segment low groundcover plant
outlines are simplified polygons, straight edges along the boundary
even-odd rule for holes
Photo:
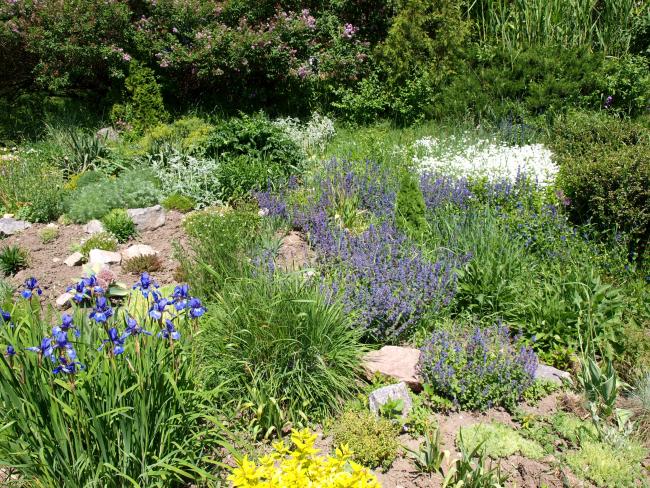
[[[177,286],[170,297],[163,297],[154,281],[144,272],[125,303],[112,302],[93,274],[69,289],[74,295],[75,307],[71,313],[65,313],[52,325],[50,314],[40,302],[41,289],[36,279],[28,279],[17,302],[4,310],[0,322],[0,342],[4,344],[0,364],[0,464],[29,485],[78,487],[97,486],[176,486],[211,477],[206,470],[206,455],[218,439],[220,431],[206,415],[212,392],[197,392],[190,352],[192,337],[205,310],[200,301],[190,296],[187,285]]]

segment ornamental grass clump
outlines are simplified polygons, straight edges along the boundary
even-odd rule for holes
[[[40,286],[33,277],[24,284],[20,300],[2,314],[0,337],[3,353],[0,358],[0,459],[3,467],[15,473],[29,486],[81,488],[91,486],[116,487],[129,486],[174,487],[212,478],[205,468],[205,456],[216,443],[220,431],[207,416],[213,392],[199,392],[194,380],[193,362],[190,354],[192,337],[205,310],[199,300],[190,296],[187,286],[178,286],[170,296],[163,296],[148,275],[144,274],[125,303],[111,302],[95,275],[84,278],[72,288],[75,307],[58,319],[39,302]]]
[[[421,349],[422,353],[418,368],[425,383],[431,385],[435,393],[451,399],[459,408],[482,410],[498,406],[513,409],[524,393],[533,383],[538,360],[533,350],[522,343],[519,335],[512,340],[508,327],[502,324],[497,324],[487,328],[476,327],[470,330],[457,329],[453,331],[441,330],[434,332],[429,340]]]

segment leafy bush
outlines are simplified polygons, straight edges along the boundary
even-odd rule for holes
[[[484,450],[487,455],[495,459],[507,457],[518,454],[531,459],[541,459],[545,454],[541,446],[534,441],[526,439],[514,429],[498,422],[480,423],[467,427],[461,427],[456,442],[460,444],[462,438],[462,448],[472,451],[479,447]]]
[[[6,211],[14,213],[32,222],[48,222],[57,219],[63,211],[62,199],[63,183],[62,174],[41,158],[41,154],[35,150],[28,150],[12,152],[6,152],[0,149],[0,171],[3,175],[0,179],[0,204]]]
[[[156,186],[157,182],[155,177],[150,172],[139,170],[131,170],[123,173],[116,179],[101,179],[97,182],[84,184],[72,192],[67,199],[68,215],[74,222],[83,223],[93,219],[100,219],[114,209],[123,208],[138,208],[151,206],[158,202],[159,191]]]
[[[203,376],[208,387],[220,384],[227,379],[229,398],[244,402],[253,425],[262,436],[281,431],[286,423],[301,424],[308,418],[318,421],[334,411],[356,388],[355,382],[360,370],[360,359],[364,350],[359,341],[359,332],[350,327],[349,319],[338,304],[328,304],[316,283],[306,283],[297,277],[268,276],[260,270],[256,276],[229,282],[210,306],[210,317],[202,331],[202,341],[197,353],[203,370]]]
[[[199,208],[216,204],[221,201],[224,195],[219,172],[222,165],[218,159],[194,156],[171,149],[150,155],[142,162],[150,167],[157,178],[161,183],[162,194],[170,196],[176,194],[194,200]]]
[[[268,184],[286,180],[290,175],[299,171],[303,163],[304,155],[298,145],[289,138],[285,131],[275,125],[261,113],[253,116],[243,114],[237,118],[232,118],[221,122],[207,140],[204,151],[207,158],[219,158],[220,164],[217,178],[221,187],[222,200],[227,200],[244,196],[254,190],[266,188]]]
[[[385,418],[376,418],[370,411],[364,410],[362,411],[346,411],[336,421],[332,429],[335,445],[340,447],[344,445],[352,449],[354,459],[361,464],[374,468],[381,466],[386,469],[391,466],[398,453],[399,445],[397,437],[399,433],[400,427],[390,420]]]
[[[307,154],[312,154],[318,151],[323,152],[327,143],[331,140],[335,133],[334,122],[330,119],[317,113],[313,113],[311,119],[302,124],[299,119],[288,117],[274,120],[273,124],[283,130],[291,140]]]
[[[154,154],[159,152],[166,147],[173,147],[182,152],[193,154],[202,152],[203,146],[207,138],[214,128],[214,126],[199,117],[189,116],[175,120],[169,124],[161,124],[147,130],[144,135],[138,143],[139,148],[147,153]]]
[[[164,199],[161,203],[164,208],[168,210],[174,210],[183,213],[187,213],[193,210],[197,206],[197,202],[191,198],[181,194],[177,193],[172,193]]]
[[[570,213],[575,222],[592,222],[604,230],[615,229],[619,232],[629,234],[633,241],[632,250],[642,259],[650,238],[650,187],[647,183],[650,179],[650,137],[645,127],[634,122],[615,119],[605,115],[572,113],[556,125],[553,133],[554,137],[553,147],[561,166],[560,185],[571,200]]]
[[[152,486],[182,486],[193,481],[199,482],[212,478],[206,470],[205,449],[215,448],[221,432],[207,415],[213,405],[210,392],[197,392],[191,355],[193,323],[203,310],[199,302],[189,299],[185,290],[178,291],[165,303],[159,294],[148,293],[148,298],[132,296],[131,308],[115,307],[94,289],[97,282],[94,276],[83,280],[74,288],[79,296],[92,296],[89,309],[75,309],[72,315],[64,314],[58,325],[51,329],[50,314],[41,318],[36,300],[38,283],[34,280],[22,294],[32,297],[12,308],[13,328],[1,327],[0,335],[6,354],[0,362],[2,422],[5,435],[0,436],[0,453],[6,465],[19,469],[21,478],[28,484],[54,487],[64,479],[67,487],[79,488],[95,485],[118,487],[127,484]],[[191,304],[180,312],[170,313],[171,302]],[[156,320],[148,308],[164,315],[169,321]],[[150,286],[141,280],[140,289]],[[25,411],[20,405],[32,405]]]
[[[115,236],[107,232],[100,232],[95,234],[94,234],[85,241],[80,244],[79,248],[79,252],[87,259],[91,250],[94,249],[98,249],[108,251],[117,251],[118,242]]]
[[[510,338],[509,327],[499,324],[483,329],[479,327],[464,332],[461,327],[453,331],[440,330],[433,333],[431,337],[422,349],[422,353],[418,367],[425,383],[431,385],[436,393],[452,399],[458,407],[483,410],[495,406],[514,408],[526,389],[533,383],[538,362],[535,353],[529,348]]]
[[[597,84],[600,96],[592,102],[594,108],[600,106],[608,111],[630,116],[640,115],[647,111],[650,101],[650,65],[646,57],[641,56],[625,55],[618,58],[606,58],[601,70],[597,74]]]
[[[58,238],[59,234],[59,227],[48,227],[50,226],[44,228],[39,232],[39,236],[43,244],[48,244],[54,241]]]
[[[17,245],[5,246],[0,251],[0,269],[4,276],[14,275],[20,270],[26,268],[28,264],[28,253]]]
[[[127,259],[122,261],[121,266],[122,270],[125,272],[138,275],[145,272],[149,273],[159,271],[162,269],[162,260],[158,255],[154,254],[142,255]]]
[[[122,243],[137,235],[137,230],[134,222],[128,214],[126,210],[122,209],[113,209],[103,217],[101,221],[105,230],[116,238],[119,243]]]
[[[168,114],[165,109],[160,87],[155,78],[154,71],[136,61],[131,61],[129,68],[129,74],[125,80],[125,86],[127,93],[127,100],[124,105],[118,104],[114,105],[111,111],[111,117],[115,124],[128,128],[136,133],[140,133],[149,128],[167,120]]]
[[[232,469],[232,474],[229,478],[234,487],[248,488],[270,486],[275,483],[283,486],[291,484],[295,479],[299,478],[314,488],[326,488],[334,486],[357,486],[361,488],[380,488],[376,477],[367,469],[350,460],[355,455],[345,447],[336,450],[335,457],[326,457],[318,456],[318,450],[313,448],[317,434],[311,434],[308,430],[298,431],[293,430],[291,438],[295,446],[293,450],[289,449],[283,441],[274,444],[274,452],[264,459],[261,465],[257,466],[245,457],[238,461],[238,466]]]

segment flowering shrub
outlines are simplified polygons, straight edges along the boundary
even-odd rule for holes
[[[479,327],[466,332],[459,328],[454,331],[441,330],[434,332],[426,344],[421,348],[422,353],[418,367],[425,383],[430,384],[438,394],[451,398],[458,407],[481,410],[501,405],[512,409],[521,398],[525,390],[532,385],[538,362],[537,357],[531,349],[521,343],[518,337],[512,340],[507,326],[498,324],[484,329]]]
[[[367,469],[351,460],[353,453],[345,446],[338,447],[334,456],[318,456],[319,450],[313,447],[317,436],[306,430],[293,431],[291,437],[294,447],[291,451],[282,440],[273,444],[274,451],[260,459],[258,466],[245,456],[233,470],[229,479],[235,488],[262,488],[266,487],[303,488],[309,487],[318,488],[343,487],[377,488],[381,486],[374,475]]]
[[[0,330],[3,354],[0,360],[0,421],[4,427],[0,440],[0,455],[5,466],[16,468],[27,484],[51,486],[63,483],[74,488],[93,486],[119,487],[127,483],[143,486],[176,486],[210,476],[201,468],[203,449],[217,439],[218,432],[203,415],[210,404],[209,393],[196,393],[189,347],[199,318],[206,312],[200,301],[190,296],[187,286],[177,286],[171,295],[166,297],[145,272],[134,287],[135,291],[125,304],[114,303],[107,297],[101,280],[93,275],[83,279],[71,288],[76,306],[53,323],[51,313],[42,313],[39,298],[41,291],[37,280],[32,278],[25,283],[20,300],[3,312]]]
[[[315,151],[324,151],[327,143],[335,134],[334,122],[330,118],[314,113],[309,121],[303,124],[296,118],[289,117],[277,119],[273,123],[284,131],[292,141],[302,148],[305,153],[312,153]]]

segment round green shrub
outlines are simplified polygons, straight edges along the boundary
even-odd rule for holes
[[[128,214],[126,210],[122,209],[114,209],[102,218],[102,223],[106,231],[113,235],[119,243],[122,243],[137,235],[137,230],[134,222]]]
[[[362,465],[374,468],[381,466],[385,468],[390,467],[397,455],[399,447],[398,437],[400,426],[388,419],[375,417],[370,411],[364,410],[362,411],[346,411],[336,421],[333,428],[334,444],[338,446],[345,444],[354,452],[354,460]]]
[[[173,193],[168,196],[162,201],[162,205],[165,209],[170,210],[175,210],[180,212],[185,213],[189,212],[195,208],[196,202],[191,198],[177,193]]]
[[[118,246],[118,241],[113,235],[107,232],[101,232],[93,235],[79,246],[79,252],[87,259],[91,250],[94,249],[98,249],[108,251],[116,251]]]

